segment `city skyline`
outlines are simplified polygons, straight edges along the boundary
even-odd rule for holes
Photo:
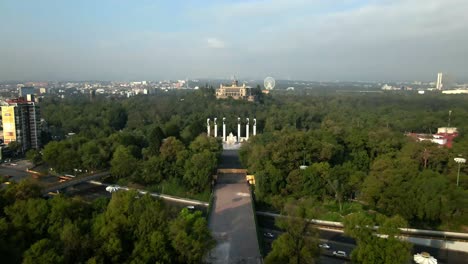
[[[343,1],[304,0],[284,1],[180,1],[162,2],[100,1],[58,2],[52,1],[30,2],[4,1],[0,4],[0,34],[3,40],[0,44],[0,81],[15,80],[142,80],[204,78],[224,78],[233,74],[246,79],[261,79],[270,75],[280,79],[364,81],[395,80],[412,80],[435,81],[438,72],[450,73],[460,82],[468,80],[466,69],[468,65],[463,54],[468,54],[468,18],[463,14],[468,8],[468,2],[459,0],[439,1],[435,0],[395,1],[351,0]]]

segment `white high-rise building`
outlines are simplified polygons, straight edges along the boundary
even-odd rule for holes
[[[438,73],[437,77],[436,88],[438,90],[442,90],[443,86],[443,82],[442,84],[443,78],[443,73]]]

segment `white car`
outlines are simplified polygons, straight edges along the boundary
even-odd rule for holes
[[[342,251],[333,251],[333,256],[342,257],[347,257],[347,256],[346,252]]]
[[[106,189],[107,192],[112,193],[117,191],[121,189],[121,187],[117,185],[109,185],[111,186],[107,186]]]
[[[320,246],[318,247],[326,249],[330,249],[330,246],[328,244],[324,243],[318,245]]]
[[[267,232],[263,234],[265,236],[263,237],[270,238],[274,238],[274,234],[269,232]]]

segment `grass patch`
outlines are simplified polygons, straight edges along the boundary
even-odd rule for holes
[[[162,182],[160,184],[148,186],[146,189],[153,192],[181,197],[191,199],[198,200],[206,202],[209,202],[211,193],[210,187],[205,188],[204,192],[198,193],[194,193],[192,192],[182,184],[178,181],[174,179],[170,179]]]
[[[314,202],[314,210],[316,213],[316,219],[328,221],[342,222],[344,217],[345,216],[351,213],[364,212],[366,208],[363,208],[363,205],[357,202],[347,201],[349,202],[343,202],[342,207],[341,213],[339,209],[339,204],[333,199],[323,201],[318,201]],[[261,200],[256,200],[256,208],[261,211],[265,211],[279,213],[282,206],[286,201],[283,197],[273,196],[268,196]]]

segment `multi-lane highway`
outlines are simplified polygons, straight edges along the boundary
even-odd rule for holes
[[[356,245],[355,240],[346,236],[341,232],[337,230],[319,230],[319,235],[321,242],[327,243],[331,248],[328,250],[322,250],[321,263],[327,264],[350,263],[349,260],[333,257],[331,256],[331,252],[335,250],[340,250],[344,251],[349,255]],[[468,253],[435,248],[416,245],[413,245],[413,254],[419,253],[424,251],[429,253],[437,259],[439,264],[444,263],[450,264],[465,263],[468,258]],[[274,219],[263,216],[258,216],[257,220],[262,232],[262,234],[269,231],[275,235],[274,239],[263,237],[263,246],[264,252],[266,255],[270,249],[271,251],[271,242],[282,233],[274,224]]]
[[[327,239],[327,237],[331,238],[334,237],[334,234],[329,234],[320,232],[320,243],[326,243],[331,247],[328,249],[321,249],[321,255],[319,259],[321,264],[336,264],[351,263],[351,261],[347,258],[334,257],[331,253],[335,250],[339,250],[344,251],[349,255],[352,250],[353,250],[355,246],[353,243],[351,243],[355,241],[349,238],[344,238],[345,241],[353,241],[350,243],[342,242],[334,240]],[[261,237],[264,254],[267,255],[271,248],[273,242],[282,232],[275,229],[262,228],[259,230],[261,234],[270,233],[274,235],[273,238],[265,236]]]

